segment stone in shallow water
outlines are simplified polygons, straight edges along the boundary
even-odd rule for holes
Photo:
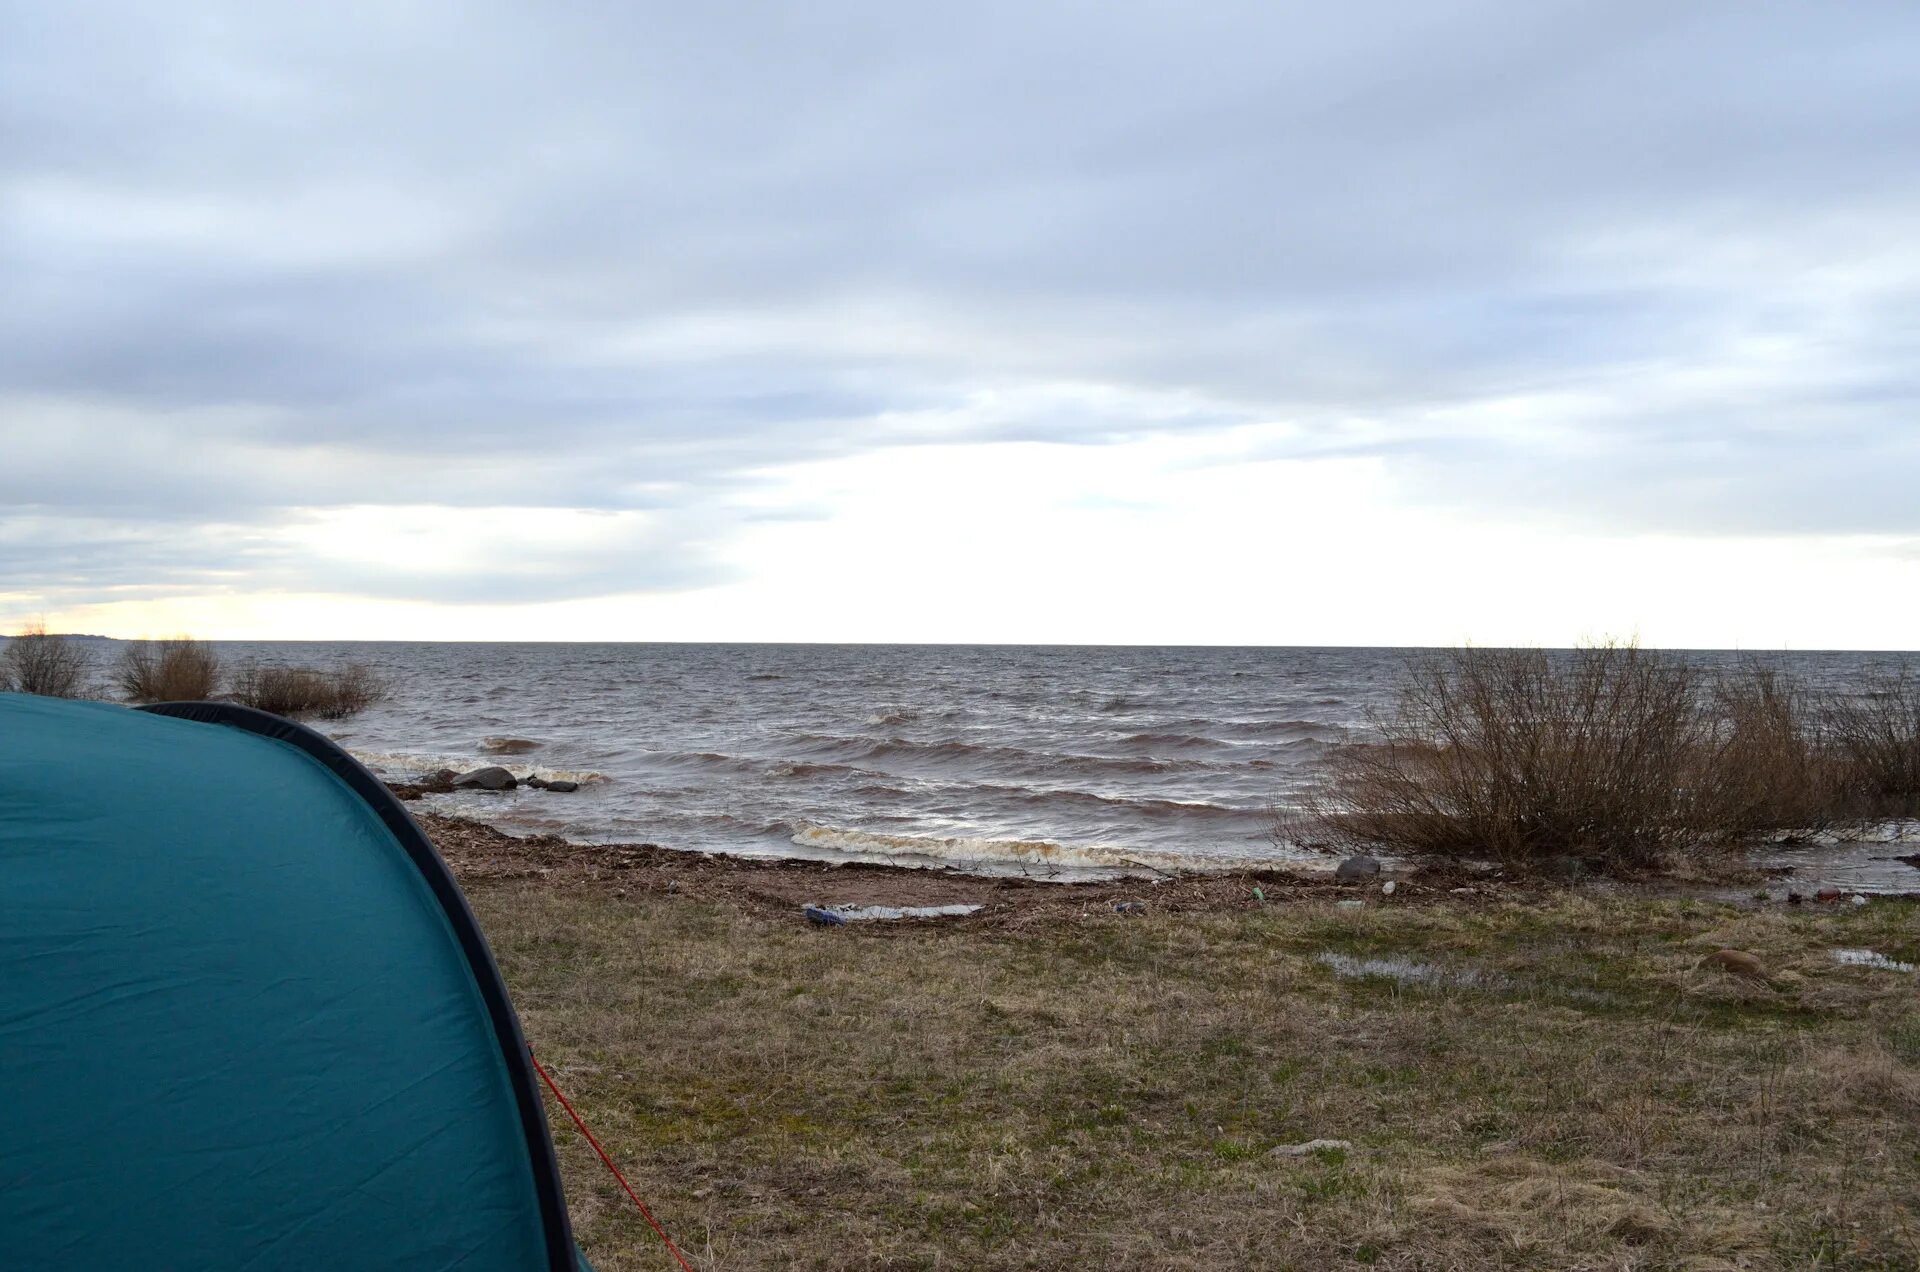
[[[487,766],[461,774],[452,779],[451,785],[458,789],[476,789],[492,791],[513,790],[518,784],[517,780],[509,770],[499,766]]]

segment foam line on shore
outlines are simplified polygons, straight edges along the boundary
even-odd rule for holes
[[[1213,872],[1273,863],[1250,859],[1200,858],[1184,854],[1127,848],[1119,845],[1068,845],[1050,841],[954,836],[893,835],[803,824],[791,838],[795,846],[854,855],[889,858],[916,857],[951,864],[985,863],[1038,866],[1056,869],[1113,870],[1144,869],[1168,874]]]

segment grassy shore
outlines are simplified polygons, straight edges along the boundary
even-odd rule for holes
[[[1393,897],[1241,880],[1182,894],[1142,886],[1145,915],[1115,913],[1105,892],[1014,895],[958,922],[814,929],[787,903],[806,874],[699,867],[663,854],[534,849],[433,822],[470,889],[536,1047],[700,1268],[1913,1268],[1920,1265],[1920,987],[1914,974],[1838,963],[1831,950],[1857,947],[1920,963],[1920,912],[1913,903],[1747,908],[1696,901],[1403,889]],[[555,1124],[582,1244],[607,1271],[669,1266],[656,1239],[560,1118]],[[1701,961],[1724,946],[1757,954],[1768,979],[1751,981]],[[1290,1158],[1273,1150],[1324,1137],[1352,1145]]]

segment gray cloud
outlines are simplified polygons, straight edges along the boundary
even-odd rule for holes
[[[0,588],[58,600],[98,599],[115,587],[302,586],[450,600],[523,599],[682,587],[717,578],[732,528],[785,514],[750,498],[767,466],[925,442],[1021,439],[1088,443],[1265,420],[1294,424],[1286,455],[1377,454],[1413,499],[1633,531],[1920,534],[1915,407],[1920,391],[1920,102],[1909,82],[1920,17],[1910,4],[1216,5],[1199,15],[1160,5],[774,6],[345,4],[299,11],[238,4],[52,6],[0,3]],[[281,533],[328,507],[426,504],[645,512],[645,530],[587,550],[528,549],[506,568],[340,571]]]

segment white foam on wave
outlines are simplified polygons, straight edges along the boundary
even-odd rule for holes
[[[886,834],[802,824],[790,840],[796,846],[863,857],[916,858],[952,865],[1034,866],[1052,869],[1118,871],[1145,870],[1163,873],[1203,873],[1270,863],[1210,856],[1204,857],[1102,844],[1068,845],[1052,841]]]
[[[353,758],[376,775],[388,779],[407,779],[433,773],[443,769],[462,770],[478,766],[467,758],[445,755],[401,752],[397,753],[369,752],[350,748],[348,752]]]
[[[606,783],[611,780],[606,774],[593,770],[577,770],[534,765],[529,771],[529,775],[548,781],[571,781],[585,785]],[[506,765],[512,770],[519,766]]]
[[[549,781],[573,781],[583,785],[604,783],[610,780],[606,774],[591,770],[577,770],[512,762],[514,757],[482,757],[440,754],[367,752],[350,749],[348,754],[383,780],[403,781],[416,779],[447,769],[462,772],[485,766],[502,765],[523,779],[530,776]]]

